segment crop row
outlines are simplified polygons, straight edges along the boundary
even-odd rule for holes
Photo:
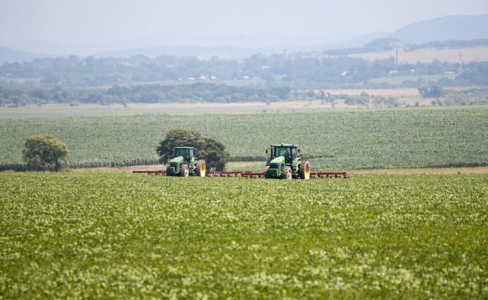
[[[181,178],[118,173],[0,173],[0,299],[114,298],[121,299],[162,298],[261,299],[387,298],[482,299],[488,297],[488,219],[488,177],[484,175],[394,175],[358,175],[350,180],[289,181],[229,178],[187,178],[183,187]]]
[[[362,168],[452,166],[488,166],[488,148],[486,142],[488,138],[488,108],[456,108],[404,110],[346,111],[338,112],[234,115],[156,116],[38,119],[0,119],[0,166],[21,164],[21,151],[25,140],[28,136],[41,133],[51,134],[66,143],[71,153],[71,164],[75,167],[117,166],[136,164],[151,164],[157,162],[156,147],[168,130],[175,128],[185,128],[197,130],[208,136],[221,140],[227,147],[234,160],[264,160],[264,150],[272,143],[293,142],[302,146],[305,153],[312,158],[312,167],[331,168]]]

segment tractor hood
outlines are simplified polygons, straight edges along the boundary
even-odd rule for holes
[[[271,178],[276,178],[280,177],[282,170],[283,165],[285,162],[285,158],[282,156],[280,156],[275,158],[269,162],[269,167],[266,172],[266,175]]]
[[[284,156],[281,156],[277,157],[270,161],[270,164],[281,164],[285,162],[285,160]]]
[[[170,160],[170,163],[182,163],[184,161],[184,157],[183,156],[180,156],[176,157]]]

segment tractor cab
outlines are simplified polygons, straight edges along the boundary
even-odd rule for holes
[[[190,161],[190,159],[194,157],[194,155],[195,149],[192,147],[176,147],[174,150],[173,158],[179,157],[183,157],[185,161]]]
[[[281,156],[285,158],[285,163],[288,164],[292,164],[295,159],[300,151],[297,146],[293,145],[281,144],[282,145],[277,145],[271,146],[271,150],[270,161],[277,157]]]

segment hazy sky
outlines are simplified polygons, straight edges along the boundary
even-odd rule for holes
[[[343,34],[347,33],[357,35],[373,32],[392,32],[413,22],[435,18],[447,15],[477,15],[488,14],[488,0],[381,0],[377,1],[351,0],[320,1],[316,0],[247,0],[235,1],[213,0],[43,0],[0,0],[0,44],[11,41],[42,39],[59,42],[75,41],[82,42],[108,42],[164,33],[218,35],[240,35],[267,33],[278,33],[294,38]]]

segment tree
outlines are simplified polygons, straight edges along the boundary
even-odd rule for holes
[[[433,86],[429,87],[423,87],[418,89],[420,95],[424,98],[438,98],[444,96],[444,92],[442,88],[438,86]]]
[[[200,150],[201,146],[201,141],[203,140],[203,136],[199,132],[190,130],[182,129],[174,129],[167,132],[165,137],[160,143],[156,150],[160,158],[160,162],[166,163],[166,159],[167,155],[172,155],[174,147],[183,146],[194,147]]]
[[[27,170],[46,171],[60,171],[65,166],[67,166],[69,154],[68,149],[66,145],[50,135],[35,135],[27,138],[25,143],[25,147],[23,150],[23,158],[27,165]]]
[[[166,157],[172,154],[175,147],[187,146],[196,148],[196,155],[205,159],[206,163],[209,168],[214,168],[217,170],[223,170],[230,157],[229,153],[225,149],[225,145],[218,141],[212,138],[203,136],[202,134],[196,131],[183,129],[174,129],[167,132],[165,138],[160,143],[156,150],[160,158],[160,162],[165,163],[167,162]]]
[[[310,98],[315,98],[316,95],[314,90],[310,90],[307,92],[307,96]]]
[[[219,171],[224,170],[227,162],[229,161],[230,157],[229,153],[225,149],[225,145],[218,141],[212,138],[204,137],[202,150],[199,152],[199,156],[205,157],[207,164],[210,168],[214,168]]]

